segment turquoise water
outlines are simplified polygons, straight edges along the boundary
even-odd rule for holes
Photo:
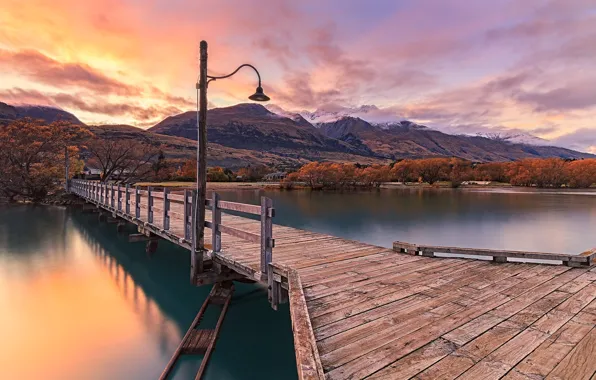
[[[196,288],[189,284],[189,252],[160,240],[157,252],[149,258],[142,243],[127,243],[127,234],[117,234],[115,226],[97,222],[97,214],[86,214],[57,207],[20,207],[0,208],[0,366],[3,379],[155,379],[160,375],[209,291],[209,287]],[[237,284],[236,291],[207,370],[207,379],[296,379],[295,362],[288,306],[283,304],[277,313],[270,308],[265,291],[257,285]],[[184,360],[175,373],[174,379],[193,379],[201,360]],[[210,324],[218,315],[207,315],[203,323]]]
[[[96,215],[58,207],[0,207],[0,368],[5,379],[153,379],[159,376],[206,296],[210,287],[196,288],[189,284],[189,253],[161,240],[157,252],[148,257],[143,243],[127,243],[127,233],[117,234],[115,226],[98,222]],[[428,244],[577,253],[596,246],[596,195],[591,192],[538,192],[529,190],[483,191],[405,189],[350,193],[241,191],[221,193],[223,199],[254,203],[264,194],[274,199],[276,223],[323,232],[389,247],[394,240]],[[207,379],[296,379],[291,328],[288,307],[284,304],[277,313],[270,309],[264,289],[256,285],[236,284],[237,289],[207,371]],[[201,361],[185,360],[176,372],[176,379],[192,379]],[[212,314],[204,323],[214,322]]]

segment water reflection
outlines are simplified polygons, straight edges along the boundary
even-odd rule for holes
[[[45,378],[52,379],[149,379],[158,377],[210,289],[190,286],[188,279],[188,252],[163,242],[153,257],[147,257],[143,244],[128,244],[126,234],[118,235],[114,226],[99,223],[95,215],[85,215],[59,208],[12,207],[0,209],[0,284],[0,365],[3,369],[2,378],[13,379]],[[287,307],[276,314],[268,305],[265,292],[256,286],[240,285],[235,296],[207,373],[207,379],[271,378],[274,373],[290,379],[295,376],[295,365]],[[184,360],[175,373],[177,379],[193,378],[200,363],[198,359]],[[264,365],[271,357],[278,365],[271,367]],[[31,241],[28,230],[34,231],[35,241]],[[258,350],[249,350],[256,341]],[[259,328],[266,322],[267,328]]]
[[[596,237],[591,233],[596,222],[596,192],[585,191],[561,193],[528,189],[479,191],[458,189],[428,189],[414,188],[363,192],[330,193],[303,191],[273,191],[261,193],[251,191],[222,193],[222,198],[254,203],[262,193],[273,198],[276,209],[276,223],[317,231],[389,247],[394,240],[410,241],[422,244],[463,246],[500,249],[577,253],[596,246]]]

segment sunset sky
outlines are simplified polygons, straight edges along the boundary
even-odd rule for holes
[[[382,0],[376,1],[346,0],[268,0],[95,0],[1,0],[0,5],[0,101],[15,104],[50,104],[72,112],[87,123],[125,123],[147,128],[167,116],[194,108],[199,40],[206,39],[209,44],[209,73],[226,74],[242,63],[253,63],[261,72],[265,90],[275,104],[292,111],[375,105],[384,112],[453,132],[518,129],[552,140],[557,144],[596,153],[596,0]],[[225,106],[245,101],[255,88],[255,75],[248,69],[233,78],[212,83],[209,90],[210,107]]]

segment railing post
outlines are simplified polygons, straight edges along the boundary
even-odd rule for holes
[[[127,183],[125,186],[125,213],[128,215],[130,215],[130,185]]]
[[[163,192],[163,198],[164,196],[163,205],[163,229],[165,230],[169,230],[170,226],[169,214],[170,206],[170,201],[168,198],[168,194],[169,192],[167,187],[164,187]]]
[[[274,243],[272,235],[272,218],[274,215],[274,210],[272,206],[272,199],[265,197],[261,197],[261,273],[267,276],[268,270],[268,265],[272,260],[272,250]]]
[[[219,194],[213,191],[212,196],[212,248],[213,252],[221,252],[221,232],[219,227],[221,223],[221,210],[219,206]]]
[[[184,224],[183,222],[184,230],[184,237],[185,241],[190,239],[189,226],[189,216],[191,215],[190,208],[191,203],[188,202],[188,199],[189,193],[188,189],[184,189],[184,208],[183,212],[184,216]]]
[[[104,185],[103,183],[99,183],[99,194],[100,199],[99,201],[101,205],[102,203],[103,205],[105,196],[104,193]]]
[[[118,211],[122,211],[121,188],[120,182],[119,184],[118,182],[117,193],[117,201]]]
[[[135,218],[139,219],[140,217],[141,212],[140,203],[140,191],[138,187],[139,186],[135,186]]]
[[[110,206],[113,208],[115,208],[115,197],[114,190],[114,186],[113,182],[110,186]]]
[[[148,214],[147,212],[148,223],[153,223],[153,204],[152,191],[152,187],[149,186],[147,189],[148,203]]]

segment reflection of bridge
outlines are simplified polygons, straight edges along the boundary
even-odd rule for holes
[[[103,246],[91,235],[87,229],[80,229],[81,233],[91,248],[98,262],[107,272],[121,295],[128,305],[132,305],[132,310],[140,319],[144,327],[151,332],[153,336],[158,336],[159,342],[160,352],[165,355],[169,354],[178,346],[181,335],[179,328],[173,321],[165,316],[156,302],[145,290],[141,284],[134,280],[132,275],[118,259],[106,251]]]
[[[72,191],[111,215],[135,224],[146,239],[163,238],[192,251],[194,271],[191,279],[207,283],[243,277],[268,284],[272,306],[289,297],[298,373],[301,378],[352,379],[368,377],[398,379],[415,377],[421,379],[448,378],[476,379],[521,378],[590,378],[596,371],[592,348],[596,346],[596,268],[590,267],[596,251],[576,255],[478,250],[396,243],[395,250],[272,224],[273,208],[267,199],[259,206],[221,201],[216,194],[201,207],[211,207],[205,239],[211,238],[213,249],[207,256],[198,258],[194,236],[193,198],[187,192],[180,194],[125,188],[85,181],[72,181]],[[459,258],[434,258],[440,252],[490,256],[492,260],[466,260]],[[512,262],[511,259],[552,259],[565,262],[565,266],[544,265]],[[261,215],[261,222],[227,214],[223,210]],[[205,271],[196,270],[201,262]]]

